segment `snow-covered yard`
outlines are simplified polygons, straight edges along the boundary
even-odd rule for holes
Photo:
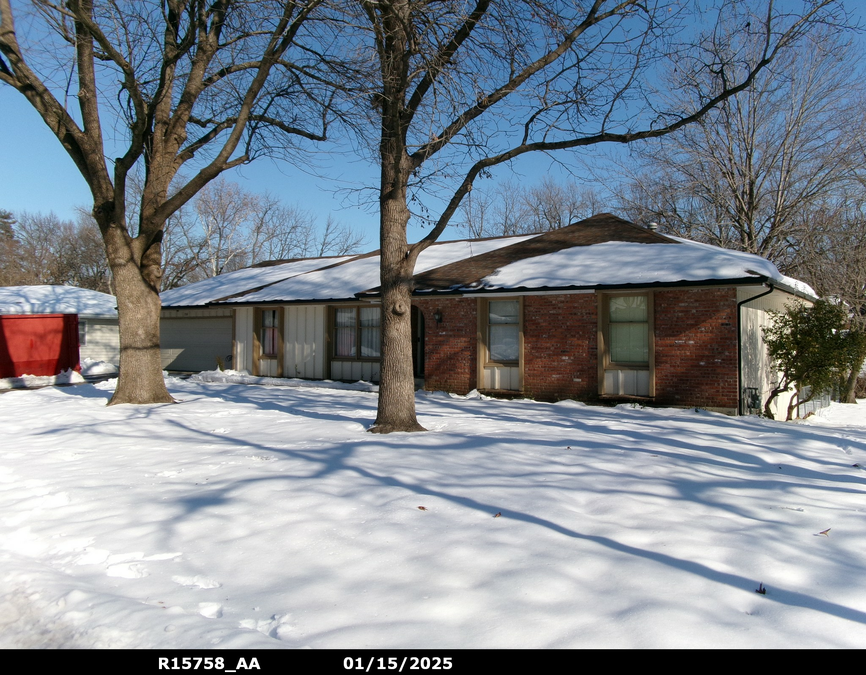
[[[115,382],[0,394],[0,647],[136,647],[865,647],[866,637],[866,405],[832,407],[803,425],[727,417],[699,411],[595,407],[418,394],[419,417],[431,433],[373,436],[364,432],[375,416],[375,392],[341,389],[275,387],[167,380],[180,405],[104,407]]]

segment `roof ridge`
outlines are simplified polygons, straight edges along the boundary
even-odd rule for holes
[[[680,244],[675,240],[642,227],[609,213],[600,213],[558,229],[547,231],[525,240],[433,269],[415,276],[415,289],[439,290],[478,283],[482,279],[501,267],[514,262],[552,253],[568,248],[611,242],[627,242],[653,244]]]

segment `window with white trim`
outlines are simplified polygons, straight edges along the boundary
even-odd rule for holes
[[[649,364],[648,305],[648,298],[643,294],[633,296],[617,296],[609,298],[609,317],[610,359],[611,363],[641,364]]]
[[[601,296],[601,332],[602,348],[600,352],[600,394],[610,396],[626,396],[649,397],[653,395],[653,345],[652,294],[605,294]]]
[[[488,304],[488,319],[487,344],[489,361],[499,363],[519,363],[520,300],[490,300]]]

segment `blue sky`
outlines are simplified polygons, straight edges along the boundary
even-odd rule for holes
[[[21,95],[5,85],[0,85],[0,209],[14,211],[53,212],[63,219],[75,219],[77,207],[92,208],[89,189],[71,160],[37,114]],[[330,214],[338,221],[365,233],[367,249],[378,246],[378,216],[374,204],[359,206],[357,192],[352,194],[350,189],[368,188],[364,193],[368,201],[376,195],[369,189],[378,183],[378,168],[372,161],[360,159],[358,153],[346,146],[332,148],[327,152],[312,156],[311,161],[318,166],[318,175],[289,164],[263,158],[250,165],[226,173],[225,177],[252,191],[270,193],[289,205],[296,205],[313,213],[321,225]],[[522,158],[513,166],[497,167],[493,180],[509,179],[525,184],[535,184],[548,172],[563,181],[572,177],[548,156],[537,155]],[[628,150],[598,146],[585,153],[584,158],[600,158],[612,152],[627,157]],[[424,228],[410,225],[410,241],[424,236]],[[465,233],[451,226],[442,239],[461,238]],[[570,161],[579,166],[579,156],[563,154],[557,160]],[[438,213],[442,205],[424,200],[432,213]],[[855,3],[853,7],[859,15],[859,6]],[[578,167],[575,178],[582,173]]]
[[[76,207],[92,208],[92,199],[86,183],[58,141],[24,97],[9,87],[0,85],[0,209],[15,212],[53,212],[63,219],[76,219]],[[378,167],[370,161],[362,160],[348,148],[311,156],[311,162],[317,165],[319,175],[287,163],[265,158],[226,173],[224,177],[256,192],[268,192],[290,205],[297,205],[313,213],[322,225],[330,214],[338,221],[362,231],[366,237],[366,249],[378,247],[378,215],[374,205],[360,206],[357,190],[366,187],[362,194],[369,200],[376,193],[369,188],[378,184]],[[564,182],[570,176],[549,156],[522,157],[515,167],[498,167],[495,177],[534,184],[546,173],[553,173]],[[458,239],[466,236],[461,230],[451,226],[442,239]],[[410,227],[410,241],[424,237],[424,228]],[[598,155],[605,150],[598,148],[593,152]]]
[[[76,219],[76,207],[83,206],[89,209],[93,205],[88,186],[58,141],[24,97],[8,87],[0,85],[0,209],[12,211],[53,212],[63,219]],[[288,204],[297,204],[315,214],[321,224],[330,213],[339,221],[365,231],[368,246],[375,249],[377,238],[377,215],[373,210],[352,206],[351,199],[336,190],[347,185],[375,184],[376,168],[359,161],[347,163],[344,155],[337,167],[328,167],[329,174],[340,180],[329,181],[305,172],[286,163],[264,159],[226,174],[227,179],[243,184],[246,189],[258,192],[269,192]]]

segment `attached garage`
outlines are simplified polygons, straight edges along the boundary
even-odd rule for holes
[[[231,367],[233,338],[232,309],[220,308],[218,309],[199,309],[179,310],[163,309],[160,330],[160,343],[163,369],[171,371],[186,371],[197,372]]]

